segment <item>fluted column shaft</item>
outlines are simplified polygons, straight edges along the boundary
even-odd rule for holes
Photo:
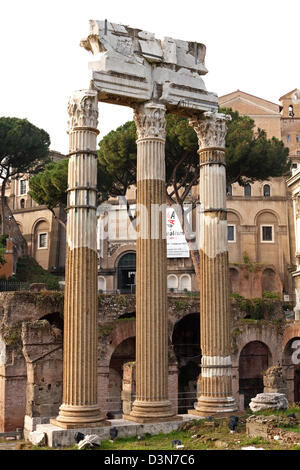
[[[134,116],[137,128],[138,137],[137,142],[137,211],[138,223],[136,249],[137,253],[136,282],[136,397],[131,414],[125,417],[138,422],[156,421],[168,419],[174,415],[168,397],[168,351],[167,296],[167,271],[166,242],[163,232],[165,228],[165,204],[166,200],[165,191],[165,106],[153,103],[147,103],[136,108]]]
[[[82,427],[86,425],[98,425],[103,419],[100,415],[97,397],[97,260],[96,219],[97,154],[96,150],[98,106],[97,93],[91,90],[84,90],[74,93],[70,100],[68,109],[70,117],[69,126],[70,154],[68,170],[68,192],[67,245],[65,277],[64,336],[63,402],[58,416],[54,423],[65,428]]]
[[[226,412],[231,412],[236,409],[232,393],[231,360],[229,286],[228,271],[227,213],[226,208],[226,177],[225,156],[226,116],[214,113],[205,113],[202,118],[190,120],[197,134],[199,143],[200,169],[200,200],[199,249],[201,278],[200,279],[200,337],[202,354],[200,394],[198,401],[191,413],[196,412],[201,415],[208,415]]]

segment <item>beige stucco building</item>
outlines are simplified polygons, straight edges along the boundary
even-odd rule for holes
[[[227,202],[229,234],[229,254],[231,265],[232,290],[243,293],[252,290],[252,294],[259,293],[259,278],[254,274],[249,272],[249,278],[245,280],[245,275],[236,263],[243,263],[243,253],[247,252],[250,262],[262,264],[261,270],[257,265],[257,271],[261,276],[261,292],[278,290],[282,285],[282,294],[289,295],[292,301],[293,288],[291,272],[295,263],[294,220],[290,192],[286,182],[287,176],[279,178],[273,178],[265,182],[257,182],[242,189],[237,183],[228,188],[228,198]],[[285,146],[289,147],[293,170],[296,170],[300,160],[300,108],[298,102],[299,91],[295,89],[280,98],[279,105],[238,90],[219,98],[219,106],[230,108],[237,111],[242,115],[248,115],[254,120],[257,128],[262,128],[266,131],[268,139],[274,137],[283,140]],[[252,287],[248,281],[252,280]]]
[[[292,171],[292,176],[288,179],[287,183],[288,187],[291,192],[293,208],[294,229],[295,239],[295,268],[292,273],[293,282],[295,289],[295,319],[300,322],[300,170],[296,169]]]
[[[227,200],[228,220],[228,236],[231,288],[233,292],[238,292],[246,297],[261,297],[265,291],[279,292],[288,301],[293,301],[294,291],[291,273],[294,269],[295,262],[294,221],[291,199],[285,176],[262,182],[256,182],[244,188],[235,183],[228,190]],[[238,90],[219,98],[219,105],[237,110],[241,115],[248,115],[254,120],[256,126],[264,129],[267,133],[268,138],[275,137],[282,140],[289,149],[294,172],[300,161],[300,107],[297,100],[300,92],[296,89],[280,98],[280,104],[274,103]],[[100,290],[109,292],[120,291],[134,292],[135,276],[135,238],[127,212],[126,206],[120,198],[110,200],[110,215],[108,219],[111,230],[110,237],[103,240],[98,247],[100,253],[98,286]],[[183,255],[176,257],[168,257],[168,287],[171,291],[198,290],[197,282],[191,258],[187,257],[183,245],[181,247]],[[136,190],[132,188],[128,191],[127,198],[134,213]],[[196,186],[193,190],[193,196],[197,195],[198,189]]]
[[[28,255],[34,257],[39,264],[45,269],[54,272],[63,272],[65,263],[65,229],[57,220],[51,211],[44,206],[39,205],[28,195],[29,187],[29,179],[28,175],[24,175],[17,178],[13,178],[7,186],[6,191],[9,206],[23,236],[27,243],[28,251]],[[50,151],[50,158],[55,161],[65,158],[65,155],[54,151]],[[64,218],[63,210],[58,208],[54,210],[57,217]]]
[[[98,286],[99,290],[106,292],[114,292],[119,291],[125,293],[135,293],[136,253],[136,241],[135,230],[127,212],[127,207],[122,198],[113,198],[108,201],[108,205],[98,208],[98,237],[99,269]],[[188,254],[188,249],[181,235],[175,239],[173,244],[169,240],[167,253],[168,289],[175,292],[192,291],[198,290],[196,277],[191,259]],[[133,187],[128,190],[126,197],[130,207],[130,212],[134,217],[136,206],[136,189]],[[174,248],[182,254],[178,257],[174,257]],[[103,231],[107,232],[103,237]],[[106,216],[105,222],[102,220]]]

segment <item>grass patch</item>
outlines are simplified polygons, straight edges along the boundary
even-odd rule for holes
[[[229,418],[213,419],[212,421],[198,420],[193,420],[182,424],[181,428],[168,434],[161,433],[157,435],[153,436],[149,434],[142,435],[140,440],[137,436],[125,438],[117,438],[113,443],[108,440],[102,441],[99,450],[107,450],[111,451],[116,450],[126,451],[131,450],[176,450],[176,448],[172,448],[172,440],[180,440],[184,447],[183,452],[186,450],[241,450],[242,447],[253,446],[262,447],[266,450],[300,450],[300,445],[287,444],[283,444],[267,441],[260,437],[249,437],[246,433],[246,422],[247,414],[239,416],[239,422],[235,433],[231,434],[228,426]],[[30,447],[34,450],[49,450],[45,447]],[[63,449],[66,450],[77,450],[77,446],[75,445]]]
[[[296,403],[288,408],[287,410],[265,410],[256,412],[250,414],[259,415],[263,415],[267,416],[274,415],[283,416],[287,416],[294,413],[297,417],[299,416],[300,418],[300,407],[298,403]]]
[[[54,275],[43,269],[35,259],[29,256],[26,256],[18,259],[16,270],[16,274],[8,279],[10,280],[29,283],[42,283],[46,284],[47,289],[52,290],[59,290],[59,281],[58,277]]]
[[[292,427],[288,427],[287,425],[287,427],[283,425],[279,425],[280,428],[284,429],[284,431],[294,432],[296,433],[300,433],[300,427],[299,425]]]

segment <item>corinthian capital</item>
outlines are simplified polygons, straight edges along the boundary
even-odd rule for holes
[[[190,119],[189,123],[194,129],[197,135],[198,139],[199,149],[208,148],[210,147],[225,148],[225,139],[227,131],[227,127],[226,122],[231,120],[231,117],[228,115],[217,113],[209,112],[205,112],[202,116],[196,117]]]
[[[97,128],[98,122],[98,105],[97,92],[93,90],[81,90],[73,93],[69,99],[68,106],[68,111],[69,117],[68,126],[69,130],[78,127],[82,127]]]
[[[138,105],[134,110],[134,118],[137,129],[138,139],[149,138],[156,138],[165,139],[166,135],[166,122],[165,117],[166,107],[163,105],[151,102],[147,102],[149,103]]]

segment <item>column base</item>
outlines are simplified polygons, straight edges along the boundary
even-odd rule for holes
[[[169,401],[156,402],[152,402],[138,401],[136,400],[133,405],[133,409],[129,415],[123,415],[123,419],[124,419],[140,423],[162,422],[167,421],[181,420],[182,418],[175,415],[172,409]]]
[[[205,417],[206,416],[225,416],[234,412],[238,411],[235,401],[233,397],[217,397],[219,398],[212,397],[200,396],[198,401],[195,405],[195,409],[188,410],[188,414]]]
[[[74,429],[86,427],[93,427],[106,426],[111,424],[105,420],[105,417],[100,414],[100,410],[98,405],[86,406],[63,405],[65,404],[61,405],[58,417],[55,419],[51,419],[50,423],[56,426],[60,427],[64,429]]]

